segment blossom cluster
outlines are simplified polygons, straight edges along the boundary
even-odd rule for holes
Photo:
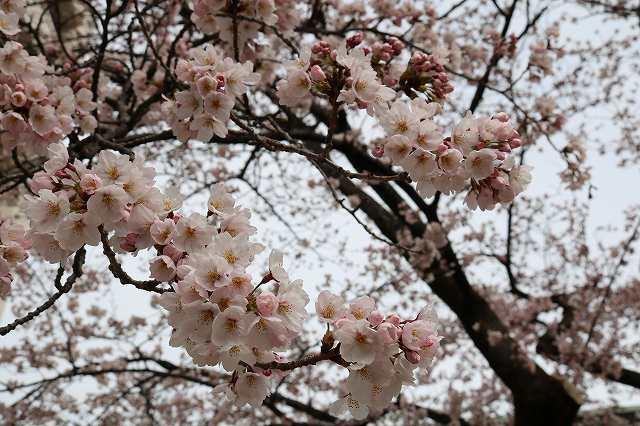
[[[476,118],[469,114],[456,126],[451,137],[445,137],[440,128],[432,119],[441,109],[441,103],[453,89],[444,69],[435,56],[417,53],[412,56],[406,69],[397,80],[385,73],[387,63],[400,54],[403,46],[400,41],[391,39],[388,43],[375,45],[373,49],[361,47],[362,35],[356,34],[346,40],[345,45],[334,51],[327,42],[317,42],[313,47],[287,66],[287,76],[278,82],[277,89],[280,104],[293,107],[309,105],[313,95],[331,98],[335,95],[335,102],[364,108],[377,119],[387,136],[374,142],[373,156],[388,158],[392,164],[402,167],[416,183],[417,190],[423,197],[433,197],[437,191],[447,194],[462,192],[470,186],[465,203],[472,209],[492,210],[497,203],[509,203],[531,181],[528,167],[515,166],[511,151],[523,144],[519,134],[509,123],[508,115],[501,112],[490,118]],[[391,87],[396,83],[410,99],[406,99]]]
[[[141,156],[132,162],[128,156],[110,151],[101,151],[93,168],[89,169],[80,161],[69,162],[69,155],[63,143],[55,143],[48,146],[49,158],[44,164],[44,171],[36,173],[29,183],[31,190],[38,195],[27,195],[25,209],[30,220],[29,236],[35,252],[50,262],[59,262],[84,245],[97,246],[101,239],[101,232],[112,233],[110,241],[117,250],[123,252],[133,252],[162,243],[161,235],[154,231],[160,224],[174,220],[179,221],[179,215],[173,215],[173,211],[180,206],[181,199],[175,191],[162,192],[154,186],[154,169],[145,165]],[[175,227],[185,233],[184,227]]]
[[[362,45],[363,37],[362,33],[356,33],[334,50],[327,41],[318,41],[312,47],[301,52],[298,59],[289,63],[286,67],[287,75],[277,83],[277,92],[280,104],[287,106],[305,106],[310,103],[312,95],[328,98],[335,98],[336,102],[366,110],[371,115],[375,115],[386,107],[387,102],[393,100],[398,94],[394,88],[404,91],[412,98],[421,95],[432,101],[442,102],[453,89],[443,66],[436,56],[418,53],[411,58],[402,72],[393,61],[401,56],[405,45],[397,38],[391,38],[383,43],[377,42],[368,47]]]
[[[436,17],[436,11],[432,5],[429,5],[406,1],[401,2],[386,0],[373,0],[373,1],[365,3],[373,8],[379,16],[384,16],[390,19],[394,25],[400,26],[405,21],[414,24],[425,18],[432,19]],[[350,3],[345,2],[344,4],[337,4],[336,7],[346,9],[343,13],[352,14],[355,12],[347,9],[355,7]],[[356,3],[362,7],[362,3]]]
[[[5,35],[10,36],[17,34],[19,31],[19,21],[25,12],[25,0],[2,0],[0,3],[0,32],[4,33]]]
[[[48,161],[28,184],[36,196],[26,195],[26,211],[30,221],[29,232],[6,221],[0,225],[0,278],[6,290],[11,279],[8,267],[26,259],[26,250],[30,248],[49,262],[59,262],[85,245],[108,244],[120,252],[136,253],[145,249],[154,249],[156,254],[149,262],[150,275],[159,282],[170,283],[172,290],[160,295],[159,304],[168,311],[168,321],[173,330],[170,340],[172,346],[183,347],[198,365],[220,365],[232,374],[229,382],[217,388],[237,404],[260,405],[269,393],[272,379],[281,377],[288,368],[277,368],[283,360],[282,354],[300,334],[307,315],[306,306],[310,300],[300,280],[291,280],[283,265],[283,255],[275,250],[269,257],[269,271],[259,280],[253,280],[247,269],[264,247],[250,239],[257,229],[250,224],[250,212],[237,204],[228,187],[219,183],[212,188],[206,216],[195,213],[183,215],[177,211],[183,201],[175,191],[162,192],[154,185],[154,170],[146,165],[141,157],[134,158],[111,151],[101,151],[91,170],[78,160],[70,161],[66,147],[60,142],[48,146]],[[320,319],[334,328],[323,338],[323,352],[339,353],[339,359],[329,358],[348,369],[347,394],[331,407],[336,413],[348,406],[355,417],[362,418],[371,410],[383,409],[400,390],[402,385],[412,383],[415,367],[429,367],[439,345],[435,318],[429,309],[423,310],[415,319],[403,320],[396,314],[383,315],[370,297],[360,297],[348,305],[338,296],[323,290],[316,301],[316,311]]]
[[[44,74],[48,67],[43,56],[30,56],[21,44],[9,40],[0,50],[0,144],[4,150],[8,151],[16,147],[31,153],[41,153],[48,144],[60,141],[77,127],[87,134],[91,132],[97,127],[97,121],[91,113],[96,107],[91,90],[81,84],[72,85],[71,78]]]
[[[302,324],[308,315],[305,308],[310,300],[300,280],[291,281],[282,264],[282,253],[272,252],[269,259],[269,272],[255,285],[246,269],[262,246],[248,242],[256,228],[245,227],[232,237],[222,224],[244,211],[234,206],[234,199],[219,185],[212,191],[209,214],[219,224],[207,246],[190,253],[183,253],[178,261],[159,257],[152,263],[152,275],[161,280],[173,281],[174,292],[163,293],[159,302],[169,313],[168,321],[173,328],[170,345],[184,348],[197,365],[220,366],[232,374],[230,382],[219,386],[216,390],[235,403],[259,406],[269,393],[274,378],[279,379],[285,373],[277,367],[284,360],[281,354],[302,331]],[[382,315],[371,297],[361,297],[347,305],[340,296],[324,291],[319,294],[315,306],[319,320],[333,326],[322,341],[327,353],[337,341],[341,365],[348,367],[349,376],[346,382],[347,394],[330,406],[334,415],[341,415],[348,409],[355,418],[362,419],[372,410],[383,410],[398,395],[403,385],[413,384],[413,371],[419,367],[426,368],[430,366],[439,346],[435,314],[427,307],[413,320],[403,320],[396,314]],[[153,263],[160,263],[154,272]]]
[[[295,0],[273,0],[241,1],[233,2],[221,1],[195,0],[191,19],[198,29],[206,34],[218,34],[219,39],[232,48],[236,45],[243,53],[249,47],[248,42],[257,38],[260,31],[264,31],[264,27],[261,23],[271,26],[277,25],[279,32],[287,32],[292,30],[302,21],[302,15],[298,9]],[[234,30],[234,14],[236,18],[236,27]],[[235,43],[233,37],[237,37]]]
[[[561,48],[556,47],[560,34],[558,25],[552,25],[545,30],[545,37],[537,40],[531,47],[531,51],[529,60],[530,72],[531,70],[530,78],[535,81],[540,79],[545,76],[554,74],[554,63],[563,56],[564,52]]]
[[[5,298],[9,292],[12,280],[11,269],[21,262],[27,259],[28,256],[27,251],[30,247],[30,242],[26,236],[26,228],[21,224],[15,221],[7,219],[4,220],[0,219],[0,299]]]
[[[264,366],[282,358],[275,351],[286,349],[302,330],[302,325],[307,316],[305,308],[310,299],[303,289],[301,280],[290,280],[282,265],[282,255],[276,251],[272,252],[269,259],[270,271],[257,285],[252,284],[252,280],[246,269],[262,246],[249,241],[249,235],[255,232],[255,228],[248,227],[232,236],[223,224],[227,221],[235,221],[238,214],[244,216],[241,210],[233,211],[233,201],[222,187],[214,190],[214,198],[217,192],[232,202],[226,210],[212,210],[212,216],[218,218],[219,228],[213,232],[214,237],[205,248],[190,253],[180,260],[173,288],[175,292],[163,293],[159,304],[169,311],[169,322],[173,329],[170,345],[184,347],[198,365],[220,365],[227,371],[233,373],[230,382],[217,389],[238,405],[249,404],[259,406],[269,392],[271,378],[278,376],[278,371],[272,371]],[[263,289],[270,283],[274,291]]]
[[[319,294],[316,304],[316,311],[321,321],[326,322],[334,327],[333,335],[339,344],[341,358],[348,363],[349,376],[346,381],[346,394],[331,405],[330,410],[334,415],[341,415],[348,410],[355,419],[363,419],[372,411],[382,411],[399,394],[403,385],[410,385],[414,383],[414,369],[419,368],[429,368],[438,349],[441,338],[437,332],[437,319],[431,307],[425,307],[413,320],[402,320],[398,314],[393,313],[386,315],[376,309],[375,301],[370,297],[364,295],[347,305],[340,296],[324,291]]]
[[[188,222],[196,243],[185,245],[181,238],[172,242],[179,250],[172,250],[152,260],[150,273],[158,280],[172,282],[173,292],[163,293],[159,302],[169,313],[168,320],[173,329],[170,345],[184,347],[198,365],[219,365],[232,374],[231,381],[216,389],[238,404],[260,405],[269,392],[271,380],[283,376],[277,364],[284,359],[278,352],[287,349],[302,330],[302,324],[308,315],[305,308],[310,299],[299,280],[292,281],[283,266],[282,254],[274,250],[269,257],[269,272],[255,285],[247,271],[255,255],[264,248],[248,239],[257,230],[248,223],[248,211],[237,206],[234,199],[222,184],[213,187],[209,203],[209,224]],[[395,314],[385,316],[375,309],[375,302],[370,297],[362,297],[347,306],[340,297],[324,291],[317,298],[316,309],[321,320],[335,326],[335,338],[340,344],[339,354],[350,369],[348,384],[349,394],[334,407],[344,403],[351,407],[360,406],[352,414],[358,417],[372,409],[383,409],[400,390],[401,386],[412,382],[412,372],[418,366],[429,366],[440,342],[432,315],[427,309],[413,321],[403,321]],[[378,368],[385,370],[384,374],[372,374]]]
[[[230,58],[224,58],[214,46],[207,44],[200,47],[194,48],[189,51],[190,60],[180,59],[176,67],[176,75],[180,81],[189,87],[184,90],[176,92],[174,100],[168,100],[163,106],[168,118],[168,122],[177,138],[182,141],[193,139],[207,141],[214,136],[225,137],[228,132],[228,124],[231,112],[238,98],[242,97],[246,93],[248,86],[254,85],[258,83],[260,76],[253,72],[253,64],[248,61],[241,64],[234,61]]]
[[[379,118],[388,136],[380,141],[374,149],[374,156],[387,156],[393,164],[401,166],[416,183],[417,190],[423,197],[433,197],[437,191],[447,194],[457,193],[469,188],[465,201],[470,209],[492,210],[497,203],[510,203],[516,195],[522,192],[531,179],[528,166],[516,166],[510,151],[522,145],[519,134],[509,123],[509,116],[501,112],[492,117],[474,117],[469,113],[454,129],[451,137],[445,138],[440,129],[431,118],[439,111],[439,105],[416,98],[410,102],[396,101]]]
[[[309,300],[300,280],[290,281],[282,266],[282,256],[276,252],[270,256],[270,272],[261,284],[277,283],[274,292],[256,291],[246,269],[263,247],[248,239],[257,230],[249,224],[250,211],[238,207],[226,186],[216,184],[209,199],[207,216],[196,213],[184,216],[175,210],[182,204],[179,195],[168,191],[165,195],[154,186],[154,169],[146,167],[141,157],[131,160],[128,156],[109,151],[101,151],[93,168],[89,169],[77,160],[70,164],[68,152],[62,143],[49,145],[49,158],[44,167],[30,182],[30,186],[37,196],[26,196],[27,210],[31,226],[29,237],[35,251],[47,261],[59,262],[84,245],[96,245],[110,235],[108,242],[122,252],[135,252],[152,247],[158,254],[149,263],[150,275],[158,281],[171,283],[174,291],[164,293],[160,304],[170,311],[169,322],[174,329],[170,342],[172,346],[184,346],[197,363],[213,365],[219,362],[229,371],[234,371],[242,365],[251,366],[251,370],[234,376],[232,384],[238,403],[261,404],[267,392],[267,375],[258,373],[257,363],[268,363],[277,359],[274,349],[285,347],[299,334],[306,315],[305,307]]]

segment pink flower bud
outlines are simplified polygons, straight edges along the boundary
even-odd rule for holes
[[[505,112],[499,112],[493,117],[496,119],[500,121],[505,123],[509,121],[509,115]]]
[[[398,39],[394,37],[395,38],[391,38],[389,42],[392,46],[394,55],[399,55],[404,48],[405,46],[403,42]]]
[[[312,46],[311,50],[313,54],[322,55],[326,54],[328,53],[330,48],[329,44],[325,41],[318,41]]]
[[[501,141],[505,141],[511,138],[512,136],[512,130],[510,126],[506,124],[503,123],[495,129],[495,136],[497,140]]]
[[[393,343],[397,341],[399,336],[396,326],[388,322],[384,322],[378,326],[378,331],[383,340],[387,344]]]
[[[312,66],[309,72],[311,80],[315,82],[319,82],[326,81],[326,76],[322,69],[317,65],[313,65],[315,66]]]
[[[423,63],[425,62],[427,58],[426,54],[425,54],[421,52],[417,52],[412,56],[410,60],[410,64],[414,65],[418,65]]]
[[[400,324],[400,317],[396,314],[394,313],[387,316],[386,321],[396,326],[399,326]]]
[[[412,351],[407,351],[406,353],[405,351],[405,356],[408,361],[413,364],[417,364],[419,363],[421,359],[420,355],[416,352]]]
[[[372,155],[377,158],[381,158],[384,154],[384,146],[382,145],[377,145],[373,148],[372,153]]]
[[[374,310],[369,314],[369,318],[368,319],[370,323],[373,327],[375,327],[379,325],[384,321],[384,317],[382,313],[376,310]]]
[[[262,292],[256,299],[256,304],[259,312],[261,316],[267,317],[272,316],[276,310],[279,303],[277,297],[273,293],[269,292]]]
[[[398,82],[398,80],[394,78],[389,75],[385,75],[383,78],[383,83],[387,86],[391,87],[396,85]]]
[[[358,32],[352,36],[347,38],[346,42],[347,48],[353,48],[359,44],[363,41],[364,36],[362,32]]]

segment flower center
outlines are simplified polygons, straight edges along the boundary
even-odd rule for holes
[[[237,262],[238,258],[232,251],[228,250],[224,252],[224,257],[229,264],[234,264]]]
[[[335,314],[335,309],[333,305],[329,304],[330,305],[327,305],[323,308],[322,309],[320,313],[322,317],[328,319],[332,318]]]

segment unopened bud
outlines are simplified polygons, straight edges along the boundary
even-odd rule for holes
[[[373,310],[369,315],[368,319],[372,326],[375,327],[382,323],[384,319],[384,317],[382,313],[376,310]]]
[[[396,313],[389,315],[386,320],[388,322],[396,326],[399,326],[400,322],[400,318]]]
[[[408,361],[413,364],[417,364],[419,363],[421,359],[420,355],[416,352],[412,351],[407,351],[406,353],[405,351],[405,356]]]
[[[348,48],[352,48],[356,46],[362,42],[364,37],[363,33],[361,31],[346,39],[346,44]]]
[[[499,112],[493,117],[496,119],[502,122],[506,122],[505,123],[509,121],[509,115],[505,112]]]
[[[373,148],[372,153],[372,155],[377,158],[381,158],[384,154],[384,146],[382,145],[377,145]]]
[[[313,66],[312,66],[309,72],[310,77],[312,81],[317,82],[321,82],[326,81],[326,76],[325,74],[319,65],[315,65]]]

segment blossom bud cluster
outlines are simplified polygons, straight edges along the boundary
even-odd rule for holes
[[[391,37],[385,43],[377,42],[373,43],[371,47],[373,63],[377,63],[381,61],[387,63],[391,61],[395,57],[399,56],[402,52],[405,47],[404,43],[395,37]],[[357,33],[356,36],[363,34],[361,33]]]
[[[277,83],[277,94],[281,105],[293,107],[305,107],[309,105],[313,94],[326,97],[334,97],[337,102],[355,106],[362,109],[367,109],[371,115],[375,109],[396,96],[395,90],[383,84],[381,79],[376,70],[384,71],[384,64],[379,56],[374,58],[371,48],[359,46],[363,38],[359,33],[348,38],[345,44],[336,50],[327,41],[318,41],[311,48],[302,51],[298,59],[290,62],[286,67],[287,75]],[[378,50],[378,54],[388,54],[381,44]],[[395,49],[389,44],[391,50]]]
[[[97,121],[91,113],[96,107],[92,92],[82,84],[72,85],[71,78],[46,75],[47,67],[44,57],[30,56],[21,44],[9,40],[0,50],[0,144],[5,151],[18,147],[31,153],[43,153],[48,144],[59,141],[78,127],[85,133],[90,133],[97,127]]]
[[[366,109],[370,115],[375,115],[376,110],[382,108],[398,95],[394,87],[414,97],[421,93],[429,99],[440,102],[444,101],[453,88],[442,65],[435,56],[420,54],[416,54],[409,62],[399,79],[394,73],[390,63],[394,58],[399,57],[405,47],[403,43],[396,38],[390,38],[384,42],[375,42],[371,47],[361,46],[364,37],[360,32],[346,39],[345,44],[334,50],[327,41],[318,41],[311,48],[302,52],[297,60],[290,62],[286,68],[287,76],[276,84],[280,105],[294,107],[310,105],[312,94],[330,98],[335,95],[336,102],[355,106],[361,109]]]
[[[440,101],[445,99],[454,89],[450,82],[444,67],[438,58],[433,55],[428,55],[421,52],[416,52],[410,60],[407,69],[400,78],[400,85],[406,92],[415,91],[419,93],[425,93],[428,99],[434,101]]]
[[[6,297],[10,290],[12,280],[11,269],[16,267],[18,263],[22,262],[28,258],[27,250],[30,248],[30,242],[26,237],[26,230],[23,225],[15,221],[7,219],[0,219],[0,299]]]
[[[186,84],[187,88],[175,94],[175,99],[167,101],[163,106],[168,118],[168,122],[177,138],[182,141],[193,139],[207,141],[214,136],[225,137],[228,132],[228,124],[231,112],[237,99],[241,97],[246,93],[248,86],[257,84],[260,78],[258,74],[252,72],[253,66],[252,62],[237,63],[230,58],[223,58],[219,51],[212,45],[208,44],[195,48],[189,51],[190,60],[181,59],[176,66],[176,74],[180,82]]]
[[[375,300],[367,296],[360,297],[347,305],[341,297],[324,290],[319,294],[316,304],[316,312],[320,320],[332,325],[334,338],[339,344],[339,351],[342,359],[348,363],[349,376],[346,381],[346,394],[330,406],[331,412],[335,415],[340,415],[348,410],[355,419],[363,419],[372,411],[380,411],[387,407],[400,392],[403,385],[414,384],[414,369],[419,368],[429,368],[438,349],[441,338],[437,332],[437,319],[431,307],[424,308],[413,320],[402,320],[400,316],[394,313],[385,315],[376,308]]]

